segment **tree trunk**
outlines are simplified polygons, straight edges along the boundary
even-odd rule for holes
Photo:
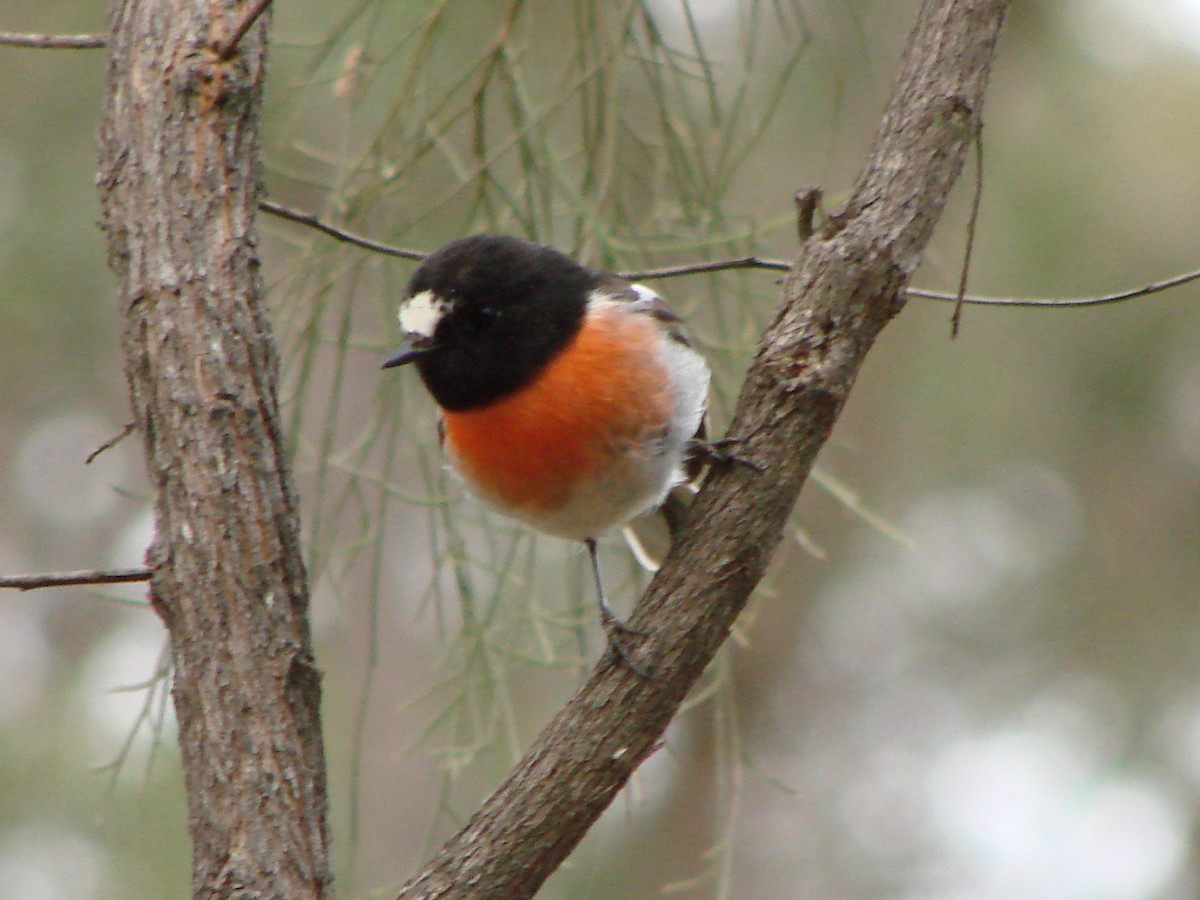
[[[195,897],[320,898],[329,890],[326,782],[319,714],[320,678],[314,665],[307,617],[308,591],[300,548],[298,514],[279,428],[274,342],[262,307],[254,222],[260,191],[259,119],[264,71],[265,26],[258,21],[230,53],[223,53],[251,5],[227,0],[113,0],[107,90],[101,125],[99,190],[110,264],[118,278],[125,319],[123,349],[133,412],[156,493],[156,535],[147,560],[152,569],[151,601],[170,633],[174,666],[174,696],[186,786]]]

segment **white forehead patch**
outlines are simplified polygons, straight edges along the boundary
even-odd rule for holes
[[[402,302],[399,308],[398,318],[401,329],[407,336],[431,338],[438,324],[452,304],[429,290],[425,290]]]

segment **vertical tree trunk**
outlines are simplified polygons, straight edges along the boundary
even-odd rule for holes
[[[123,348],[132,406],[156,495],[156,537],[147,558],[154,570],[150,599],[170,632],[175,670],[173,687],[194,852],[194,897],[320,898],[328,894],[329,880],[325,771],[319,718],[320,678],[313,661],[307,618],[308,593],[299,540],[298,513],[281,439],[276,392],[277,362],[270,328],[262,310],[254,221],[260,190],[259,116],[264,72],[265,27],[255,23],[226,61],[216,49],[227,43],[252,4],[227,0],[113,0],[107,93],[101,126],[99,189],[110,264],[117,275],[125,317]]]

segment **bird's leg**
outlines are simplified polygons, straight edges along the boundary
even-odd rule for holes
[[[649,671],[634,660],[629,646],[631,639],[646,636],[646,632],[631,627],[620,620],[610,606],[603,586],[595,538],[586,538],[585,542],[590,558],[598,600],[601,622],[609,645],[619,660],[634,673],[645,678],[651,677]]]

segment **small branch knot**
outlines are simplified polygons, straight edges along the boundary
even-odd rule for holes
[[[797,210],[797,223],[799,240],[801,244],[807,242],[813,235],[815,231],[814,217],[820,209],[823,193],[822,189],[818,187],[806,187],[798,190],[794,197]]]

